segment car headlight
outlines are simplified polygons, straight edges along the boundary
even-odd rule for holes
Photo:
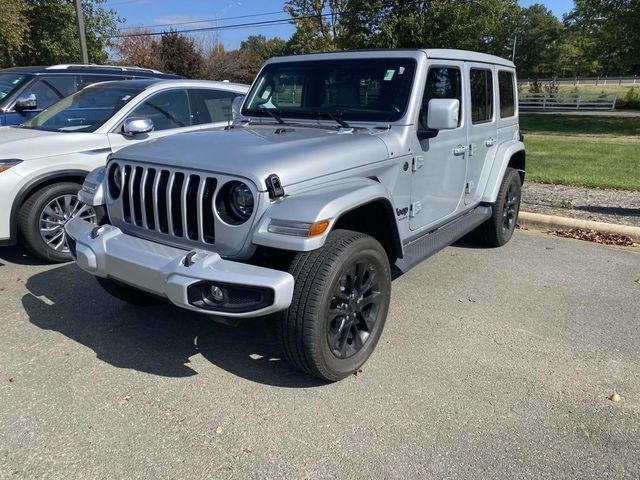
[[[7,159],[3,160],[0,160],[0,173],[13,167],[23,162],[21,161],[23,160],[15,159]]]
[[[117,199],[119,197],[122,190],[123,180],[123,169],[119,164],[114,162],[109,165],[108,170],[107,182],[108,186],[109,194],[113,199]]]
[[[236,181],[232,181],[224,185],[218,193],[216,200],[216,209],[221,219],[225,222],[233,225],[237,225],[246,222],[251,216],[254,209],[254,196],[249,186],[242,182]]]

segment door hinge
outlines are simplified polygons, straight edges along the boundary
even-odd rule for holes
[[[410,205],[410,214],[409,212],[410,217],[415,217],[422,209],[422,207],[421,202],[415,202]]]
[[[475,187],[475,183],[472,181],[468,182],[467,181],[465,188],[465,194],[471,194],[473,191]]]
[[[424,166],[424,160],[422,156],[417,156],[412,158],[412,172],[418,172],[416,171]]]
[[[469,148],[468,152],[469,156],[473,156],[477,149],[477,144],[473,143],[472,142],[469,146]]]

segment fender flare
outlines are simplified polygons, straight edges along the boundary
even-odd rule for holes
[[[499,189],[506,170],[513,155],[517,153],[525,150],[524,143],[518,140],[511,140],[500,145],[496,152],[495,157],[481,201],[483,203],[493,203],[496,201]]]
[[[352,178],[319,185],[294,194],[272,204],[266,211],[258,222],[253,234],[252,242],[257,245],[286,250],[304,252],[321,248],[324,244],[327,237],[341,216],[362,206],[377,201],[382,201],[393,207],[392,197],[386,187],[377,181],[369,178]],[[272,220],[276,220],[306,223],[313,223],[324,220],[329,220],[329,226],[323,234],[312,237],[301,237],[269,232],[268,227]],[[395,235],[398,235],[397,221],[394,216],[394,223]]]
[[[37,186],[57,180],[62,180],[71,177],[86,177],[89,172],[84,170],[71,169],[45,173],[31,179],[22,186],[13,200],[11,207],[11,211],[9,219],[10,223],[10,235],[9,239],[3,241],[3,245],[14,245],[17,241],[17,217],[18,211],[24,202]]]

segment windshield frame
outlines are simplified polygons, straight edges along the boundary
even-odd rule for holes
[[[413,93],[420,70],[420,63],[416,57],[407,51],[405,55],[344,57],[331,58],[327,55],[317,59],[293,59],[279,60],[267,63],[260,71],[247,94],[240,113],[244,117],[256,117],[262,119],[268,117],[267,110],[284,119],[289,119],[288,123],[299,121],[329,122],[335,124],[340,120],[349,124],[389,124],[396,123],[407,117],[410,112]],[[402,84],[404,91],[401,95],[402,108],[395,112],[380,110],[368,109],[366,105],[359,108],[336,106],[337,108],[295,106],[282,108],[271,101],[271,94],[266,103],[272,102],[273,108],[261,108],[256,102],[260,95],[264,90],[267,76],[273,77],[279,69],[303,69],[307,65],[312,68],[318,68],[318,64],[326,64],[328,68],[340,68],[340,64],[346,64],[345,72],[358,69],[347,68],[360,61],[365,64],[363,70],[371,67],[371,62],[376,62],[394,64],[403,63],[402,67],[408,71],[409,79]],[[309,72],[303,72],[307,77],[304,82],[308,82]],[[329,115],[335,116],[333,120]]]
[[[146,90],[146,88],[134,87],[127,85],[125,81],[109,81],[111,82],[99,83],[90,85],[60,100],[22,124],[20,128],[57,133],[94,133],[108,123],[126,108],[133,104],[138,97]],[[120,106],[117,111],[112,111],[117,105],[115,103],[111,109],[111,113],[100,121],[87,127],[74,129],[75,128],[45,128],[43,123],[52,119],[63,112],[74,107],[74,103],[86,96],[96,91],[103,91],[107,89],[120,89],[123,95],[128,93],[128,98]],[[95,107],[98,108],[110,108],[110,107]],[[44,122],[38,125],[39,120]]]

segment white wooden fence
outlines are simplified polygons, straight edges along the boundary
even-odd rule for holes
[[[523,111],[540,110],[556,111],[565,110],[614,110],[617,98],[617,94],[577,93],[521,93],[519,96],[519,109]]]
[[[610,77],[604,76],[599,76],[597,77],[560,77],[532,79],[518,79],[518,84],[522,86],[529,86],[535,83],[542,85],[549,84],[554,84],[560,86],[633,86],[640,85],[640,78],[637,76],[614,76]]]

